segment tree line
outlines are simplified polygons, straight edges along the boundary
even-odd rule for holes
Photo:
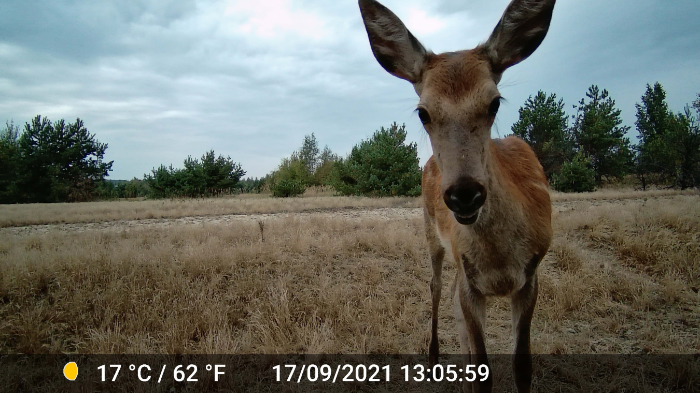
[[[209,197],[234,192],[239,181],[246,173],[239,163],[234,162],[230,157],[216,156],[212,149],[199,159],[189,156],[184,160],[183,168],[175,168],[171,165],[167,167],[163,165],[152,170],[150,174],[144,174],[144,180],[149,189],[148,195],[153,198],[188,197]]]
[[[318,143],[314,134],[305,136],[302,146],[288,158],[284,158],[278,168],[270,174],[267,180],[272,195],[282,197],[300,195],[310,186],[331,186],[338,195],[359,195],[376,197],[387,196],[420,196],[421,173],[416,143],[406,143],[407,132],[405,124],[400,126],[395,122],[387,128],[382,127],[369,138],[355,145],[347,157],[343,158],[333,153],[327,146],[321,151],[318,147]]]
[[[534,96],[530,96],[519,111],[519,119],[512,127],[513,133],[526,141],[533,149],[541,163],[548,179],[554,189],[566,192],[592,191],[603,183],[620,180],[629,175],[635,175],[640,189],[645,189],[649,186],[687,188],[700,186],[700,128],[698,122],[700,111],[700,95],[692,105],[687,105],[683,112],[675,113],[670,110],[666,101],[666,93],[659,83],[647,86],[640,103],[636,104],[636,127],[639,137],[638,144],[632,144],[627,136],[630,127],[623,124],[620,111],[608,91],[595,85],[591,86],[582,100],[572,107],[577,111],[570,127],[563,99],[557,99],[556,94],[550,94],[540,91]]]
[[[63,119],[51,123],[48,118],[38,115],[22,128],[9,121],[0,132],[0,203],[39,203],[87,201],[103,199],[146,197],[157,198],[217,196],[223,193],[240,192],[239,180],[246,174],[240,164],[233,161],[230,157],[216,156],[213,150],[206,153],[200,159],[187,157],[182,168],[161,166],[144,175],[143,179],[133,179],[129,181],[104,179],[112,169],[113,161],[105,162],[104,157],[108,145],[97,140],[95,134],[89,132],[80,118],[70,124]]]
[[[161,165],[157,168],[153,168],[150,173],[144,174],[143,179],[135,178],[129,181],[121,180],[105,180],[99,190],[99,198],[106,199],[145,197],[152,199],[169,198],[188,198],[211,197],[244,192],[260,192],[259,182],[255,179],[241,180],[246,173],[239,163],[234,162],[231,158],[220,155],[216,156],[214,150],[209,150],[199,159],[188,156],[183,162],[183,168]]]
[[[309,186],[329,186],[339,195],[385,196],[420,195],[421,172],[416,143],[406,143],[406,126],[395,123],[377,130],[371,137],[356,144],[345,158],[333,153],[327,145],[321,150],[314,134],[305,136],[300,148],[282,160],[276,169],[262,178],[243,178],[246,173],[240,164],[211,150],[198,158],[186,157],[181,168],[161,165],[137,180],[106,180],[114,162],[103,160],[108,144],[99,142],[79,118],[70,124],[63,119],[53,122],[39,114],[22,128],[9,121],[0,133],[0,203],[63,202],[103,199],[145,197],[153,198],[202,197],[245,192],[269,192],[278,198],[303,194]],[[651,187],[674,187],[683,189],[700,186],[700,97],[678,114],[669,109],[664,88],[658,83],[648,86],[636,108],[637,144],[632,144],[627,136],[630,127],[623,124],[621,113],[608,91],[593,84],[575,106],[571,124],[563,100],[542,91],[528,98],[519,111],[519,119],[512,127],[512,132],[526,141],[536,154],[552,187],[563,192],[591,191],[602,184],[633,176],[642,190]]]

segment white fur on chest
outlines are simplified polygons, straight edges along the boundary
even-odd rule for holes
[[[490,296],[504,296],[509,295],[521,289],[526,283],[529,277],[526,272],[527,267],[533,258],[533,251],[524,240],[524,236],[514,227],[507,228],[503,226],[502,231],[484,236],[475,232],[475,228],[461,227],[458,236],[447,236],[438,232],[440,242],[447,252],[446,257],[455,261],[457,269],[464,274],[468,282],[482,294]],[[451,238],[455,239],[456,244],[452,244]]]

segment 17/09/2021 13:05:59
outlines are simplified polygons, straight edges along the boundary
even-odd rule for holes
[[[313,382],[387,382],[391,381],[391,369],[390,365],[380,366],[375,364],[365,365],[361,364],[355,365],[346,364],[333,367],[327,364],[318,365],[312,364],[299,366],[292,364],[273,366],[276,382],[298,382],[304,381]],[[490,369],[487,365],[469,365],[462,367],[452,364],[448,365],[436,364],[432,368],[417,364],[412,367],[408,365],[400,366],[405,382],[428,382],[433,381],[438,382],[445,381],[449,382],[460,381],[467,381],[472,382],[476,380],[484,381],[488,378]]]

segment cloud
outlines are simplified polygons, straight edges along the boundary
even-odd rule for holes
[[[293,8],[290,0],[270,0],[265,2],[249,1],[230,1],[225,10],[224,15],[234,20],[232,26],[238,32],[246,35],[251,34],[257,38],[276,39],[288,34],[292,34],[309,39],[315,40],[328,36],[332,31],[326,27],[326,22],[315,13],[298,8]]]
[[[445,27],[446,23],[444,20],[436,16],[429,16],[424,10],[412,8],[408,10],[408,16],[405,21],[406,25],[412,26],[412,31],[414,34],[427,35],[433,34],[441,30]]]
[[[320,143],[343,155],[378,128],[394,121],[407,124],[410,139],[417,142],[423,163],[430,154],[430,145],[413,110],[418,100],[411,85],[386,73],[373,58],[356,1],[329,2],[324,0],[193,1],[160,0],[81,2],[67,0],[9,1],[0,6],[0,121],[12,119],[21,123],[40,113],[53,119],[82,117],[101,142],[108,142],[107,158],[115,161],[112,179],[138,176],[161,164],[180,165],[187,155],[199,156],[211,148],[240,162],[250,175],[261,176],[274,169],[278,162],[300,146],[304,135],[314,132]],[[658,80],[667,88],[670,106],[678,111],[700,91],[696,76],[700,55],[696,47],[700,34],[695,27],[700,13],[697,0],[679,0],[671,6],[661,0],[615,1],[592,0],[585,2],[558,2],[549,36],[531,58],[506,72],[500,89],[508,100],[498,117],[496,134],[507,134],[527,96],[541,89],[564,97],[568,111],[593,82],[609,90],[620,106],[627,125],[634,126],[634,105],[647,84]],[[462,0],[387,0],[383,3],[400,17],[425,46],[437,52],[466,49],[486,40],[506,6],[507,0],[471,2]]]

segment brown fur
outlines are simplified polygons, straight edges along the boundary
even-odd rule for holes
[[[530,357],[530,327],[537,295],[536,267],[548,249],[552,238],[551,217],[551,204],[545,175],[531,148],[519,138],[510,137],[499,140],[490,140],[486,161],[489,178],[489,198],[483,208],[482,217],[471,227],[459,225],[443,200],[441,173],[433,156],[429,159],[423,171],[422,185],[426,227],[434,274],[431,289],[433,301],[433,316],[430,349],[430,361],[435,365],[439,353],[437,333],[437,311],[440,294],[443,247],[448,246],[458,274],[452,289],[463,348],[467,348],[472,355],[471,362],[487,363],[483,329],[485,314],[485,296],[511,296],[516,359],[513,364],[516,383],[520,392],[529,392],[532,371]],[[490,391],[493,383],[488,381],[472,389]]]
[[[441,296],[443,259],[447,254],[454,261],[458,272],[452,294],[463,352],[471,354],[473,362],[487,363],[484,334],[485,296],[511,296],[516,354],[528,355],[512,363],[518,392],[529,392],[532,372],[529,354],[530,325],[537,296],[537,266],[549,247],[551,240],[551,207],[545,174],[535,155],[526,143],[515,137],[492,141],[489,134],[501,99],[497,86],[504,70],[529,56],[540,44],[547,33],[555,0],[513,0],[487,41],[476,49],[435,55],[425,50],[395,14],[374,0],[358,0],[372,50],[378,62],[391,74],[410,81],[419,97],[418,112],[431,141],[433,155],[426,164],[422,180],[426,234],[433,270],[430,286],[433,305],[429,359],[433,365],[438,359],[439,348],[437,334],[438,308]],[[478,381],[466,387],[480,391],[492,391],[491,378],[483,382]]]
[[[547,252],[552,237],[551,220],[551,204],[545,175],[540,164],[531,148],[523,141],[515,136],[498,140],[491,140],[489,148],[493,175],[499,177],[497,182],[506,195],[501,197],[501,201],[507,203],[510,210],[521,211],[525,218],[521,223],[509,222],[510,215],[499,215],[506,220],[498,225],[502,227],[512,227],[521,232],[528,251],[541,257]],[[432,156],[426,164],[423,173],[422,184],[424,207],[428,216],[436,221],[437,232],[442,238],[452,239],[457,233],[459,225],[443,201],[441,186],[441,175],[434,158]],[[495,239],[488,242],[482,247],[493,248],[492,255],[498,256],[497,248],[503,248],[494,243],[504,239]],[[492,266],[501,266],[502,262],[494,259]],[[514,228],[519,224],[527,224],[527,228]],[[529,259],[522,261],[524,266]],[[488,224],[476,222],[482,226]],[[493,217],[498,213],[494,213],[489,216]],[[456,255],[467,255],[458,252]],[[453,253],[455,248],[453,243]]]
[[[478,49],[450,52],[439,54],[430,54],[428,59],[427,70],[431,75],[429,82],[433,90],[435,95],[447,98],[454,102],[456,102],[464,98],[467,93],[472,93],[475,86],[478,86],[480,81],[487,75],[491,76],[489,60],[485,56],[482,50]],[[488,105],[489,101],[484,103]]]

